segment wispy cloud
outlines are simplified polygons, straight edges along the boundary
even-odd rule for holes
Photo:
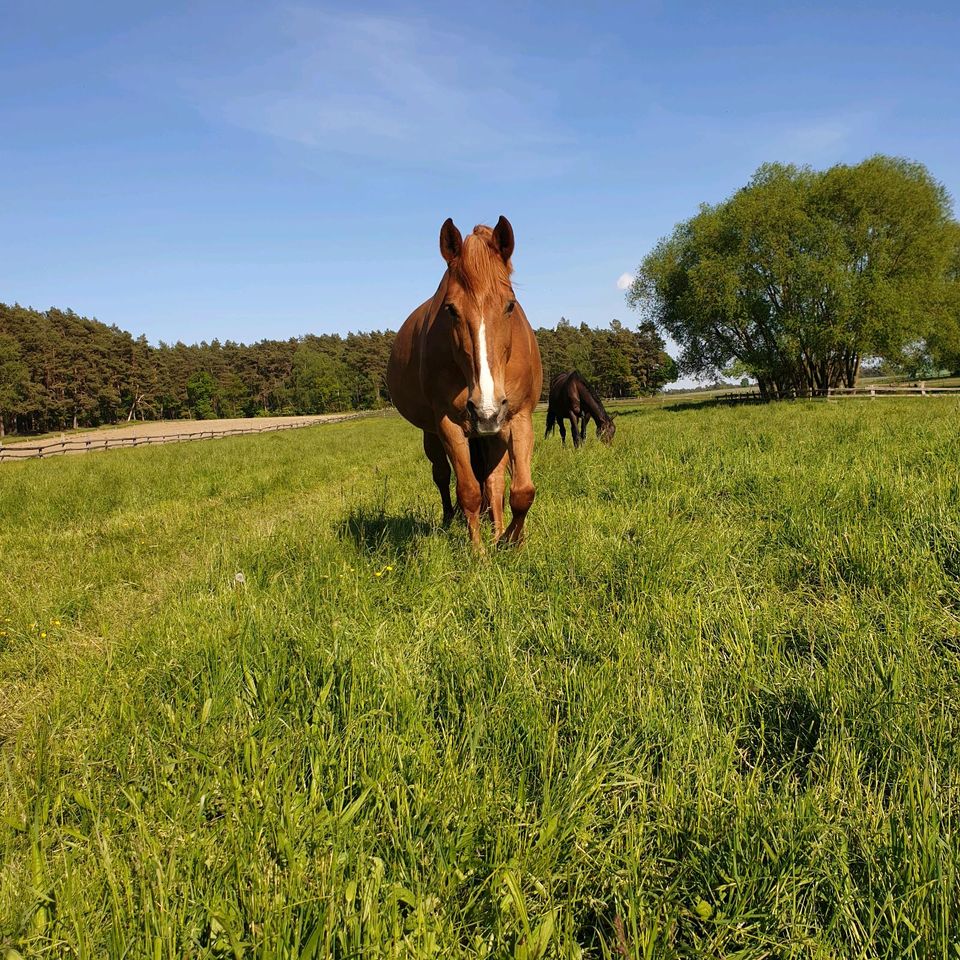
[[[879,119],[879,112],[871,110],[860,110],[806,119],[799,122],[783,123],[774,141],[774,147],[785,156],[794,158],[801,162],[816,162],[836,160],[852,145],[861,141]]]
[[[634,277],[632,274],[625,272],[617,279],[616,285],[619,290],[625,291],[631,286],[634,281]]]
[[[674,109],[655,101],[648,106],[646,114],[637,121],[639,125],[658,130],[661,140],[668,145],[667,157],[671,148],[679,146],[693,155],[708,152],[719,163],[734,161],[741,162],[741,169],[749,170],[768,160],[823,166],[855,158],[860,159],[874,141],[874,132],[882,126],[889,107],[883,103],[838,104],[835,109],[821,112],[787,106],[783,110],[706,112]]]
[[[324,11],[288,6],[279,11],[263,36],[227,64],[192,77],[187,87],[201,109],[241,127],[318,150],[347,155],[385,157],[426,167],[455,163],[477,171],[559,164],[568,148],[551,94],[523,77],[510,58],[481,43],[422,21],[354,11]]]

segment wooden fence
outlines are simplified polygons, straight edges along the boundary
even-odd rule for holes
[[[213,439],[224,437],[299,428],[315,425],[341,422],[366,415],[361,412],[328,417],[323,419],[313,418],[291,420],[283,423],[260,426],[238,427],[221,430],[197,430],[173,434],[149,436],[113,436],[89,439],[79,435],[33,444],[0,445],[0,462],[40,458],[72,453],[81,453],[125,447],[136,447],[192,440]]]
[[[851,388],[829,388],[823,391],[813,391],[809,393],[798,392],[788,399],[825,399],[830,401],[851,398],[864,398],[875,399],[885,397],[926,396],[960,396],[960,387],[930,386],[923,382],[913,385],[864,385]],[[731,404],[767,402],[758,391],[725,394],[717,397],[718,401]]]

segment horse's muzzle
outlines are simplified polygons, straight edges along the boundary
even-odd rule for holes
[[[475,421],[473,424],[473,432],[479,436],[490,436],[498,434],[501,430],[503,425],[502,421],[497,418],[485,421]]]
[[[504,397],[496,413],[491,416],[481,416],[480,412],[472,401],[468,400],[466,405],[472,433],[478,436],[490,436],[498,434],[505,423],[508,406],[507,401]]]

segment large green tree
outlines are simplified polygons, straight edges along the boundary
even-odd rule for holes
[[[922,342],[918,345],[928,359],[928,367],[932,369],[947,369],[960,376],[960,224],[954,222],[949,226],[947,246],[949,253],[947,276],[948,281],[943,309],[939,312],[941,316],[940,322],[935,323]]]
[[[900,359],[909,345],[949,331],[957,318],[950,305],[956,280],[950,276],[954,226],[948,194],[921,164],[879,155],[854,166],[839,165],[822,172],[774,163],[761,167],[748,185],[717,206],[704,206],[646,256],[626,297],[681,347],[681,372],[709,376],[737,362],[757,379],[762,394],[773,397],[812,393],[855,383],[864,356]]]

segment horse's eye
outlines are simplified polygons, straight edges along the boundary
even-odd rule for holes
[[[450,316],[455,319],[459,318],[459,315],[455,307],[450,303],[445,303],[444,307]]]
[[[511,300],[506,305],[505,309],[505,313],[510,314],[513,310],[515,306],[515,301]]]

